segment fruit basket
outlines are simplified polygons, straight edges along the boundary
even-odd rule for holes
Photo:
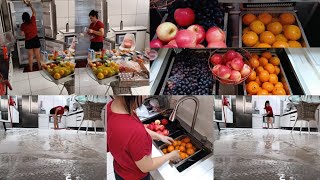
[[[210,53],[210,56],[208,60],[208,64],[214,78],[223,84],[237,85],[243,83],[250,75],[254,70],[254,68],[250,66],[249,59],[251,59],[251,54],[247,51],[248,50],[235,48],[230,50],[230,48],[228,49],[218,49]]]
[[[187,161],[197,161],[192,158],[195,156],[201,151],[202,147],[201,143],[199,141],[192,137],[187,135],[182,135],[174,139],[174,143],[171,145],[169,145],[165,144],[159,147],[161,150],[161,152],[163,155],[168,153],[174,150],[180,150],[180,161],[172,162],[170,162],[170,164],[176,167],[179,166]]]
[[[296,47],[309,47],[309,45],[306,36],[299,20],[295,12],[289,11],[268,11],[267,13],[272,16],[272,22],[267,25],[264,25],[265,29],[261,28],[262,24],[257,23],[251,26],[255,28],[255,31],[263,31],[259,36],[255,33],[249,33],[246,37],[246,39],[250,39],[252,38],[258,40],[259,42],[262,38],[264,43],[260,43],[260,44],[249,41],[249,40],[245,43],[243,41],[243,37],[244,31],[250,31],[249,25],[245,25],[243,21],[244,16],[246,15],[246,24],[251,24],[252,19],[254,19],[251,14],[255,15],[257,18],[259,14],[266,13],[263,11],[248,11],[240,13],[239,24],[239,47],[246,47],[267,48],[271,48],[271,47],[275,48]],[[283,29],[284,23],[291,24],[296,27],[291,27],[287,31],[287,35],[285,34]],[[269,17],[261,17],[266,24]],[[302,36],[298,39],[294,40],[300,36],[296,36],[296,35],[299,30]],[[285,16],[279,20],[280,14],[285,14]],[[274,23],[279,21],[282,23]],[[266,31],[270,31],[267,34]],[[261,36],[263,32],[264,34]],[[275,39],[275,41],[272,40]]]
[[[88,73],[90,76],[92,78],[99,83],[99,84],[104,85],[108,84],[114,81],[118,81],[119,79],[119,75],[118,77],[119,71],[119,66],[114,62],[109,62],[101,60],[97,60],[95,61],[88,61],[87,68],[86,68]]]
[[[40,72],[42,72],[49,77],[49,80],[53,82],[58,85],[58,84],[62,84],[73,79],[74,77],[75,64],[74,63],[69,61],[65,62],[59,61],[61,62],[42,63],[42,68],[44,69]]]

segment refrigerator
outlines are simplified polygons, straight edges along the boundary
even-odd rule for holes
[[[236,117],[236,127],[239,128],[252,128],[252,112],[253,107],[252,102],[252,96],[236,96],[236,109],[234,117]]]
[[[35,96],[22,96],[22,114],[23,112],[22,121],[22,127],[25,128],[38,128],[38,117],[39,109],[38,100],[38,96],[34,95]]]

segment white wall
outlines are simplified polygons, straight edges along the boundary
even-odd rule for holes
[[[47,96],[39,96],[38,99],[39,105],[41,100],[42,102],[43,100],[43,107],[46,111],[46,114],[48,114],[50,113],[50,109],[56,106],[63,106],[67,105],[67,98],[68,100],[69,96],[63,96],[53,95],[49,95]]]
[[[260,114],[264,114],[266,113],[264,109],[265,102],[268,100],[269,102],[270,100],[270,106],[272,107],[274,115],[280,115],[280,100],[285,100],[286,96],[253,96],[252,98],[252,102],[254,102],[256,101],[256,107],[260,110]],[[251,103],[253,104],[255,103]]]
[[[122,18],[124,27],[129,26],[144,26],[148,28],[149,30],[149,0],[122,0]],[[109,23],[110,27],[118,27],[120,26],[121,16],[121,0],[107,0],[108,4],[108,11]]]
[[[65,30],[66,28],[66,23],[70,22],[69,23],[69,28],[72,29],[74,28],[75,24],[75,1],[73,0],[55,0],[56,6],[57,25],[58,32],[60,30]],[[68,16],[68,10],[69,12],[69,19]]]

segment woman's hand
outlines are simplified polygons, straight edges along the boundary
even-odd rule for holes
[[[180,152],[179,150],[175,150],[169,153],[170,157],[170,161],[174,161],[173,162],[181,160],[180,159],[179,151]]]
[[[87,31],[91,34],[95,31],[91,29],[90,29]]]
[[[160,135],[159,140],[166,144],[172,144],[172,143],[174,140],[170,137],[162,135]]]

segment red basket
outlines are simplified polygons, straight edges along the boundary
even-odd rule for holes
[[[252,68],[249,62],[252,56],[251,55],[247,50],[240,48],[229,48],[227,49],[216,49],[215,51],[211,52],[208,60],[208,64],[210,69],[212,73],[214,78],[223,84],[237,85],[243,83],[250,75],[253,72],[254,68]],[[212,71],[212,70],[214,66],[210,61],[211,58],[213,54],[224,54],[229,50],[233,50],[239,53],[243,56],[243,60],[245,64],[249,65],[250,69],[250,73],[246,76],[241,78],[241,80],[240,81],[236,81],[228,79],[224,79],[220,77]]]

